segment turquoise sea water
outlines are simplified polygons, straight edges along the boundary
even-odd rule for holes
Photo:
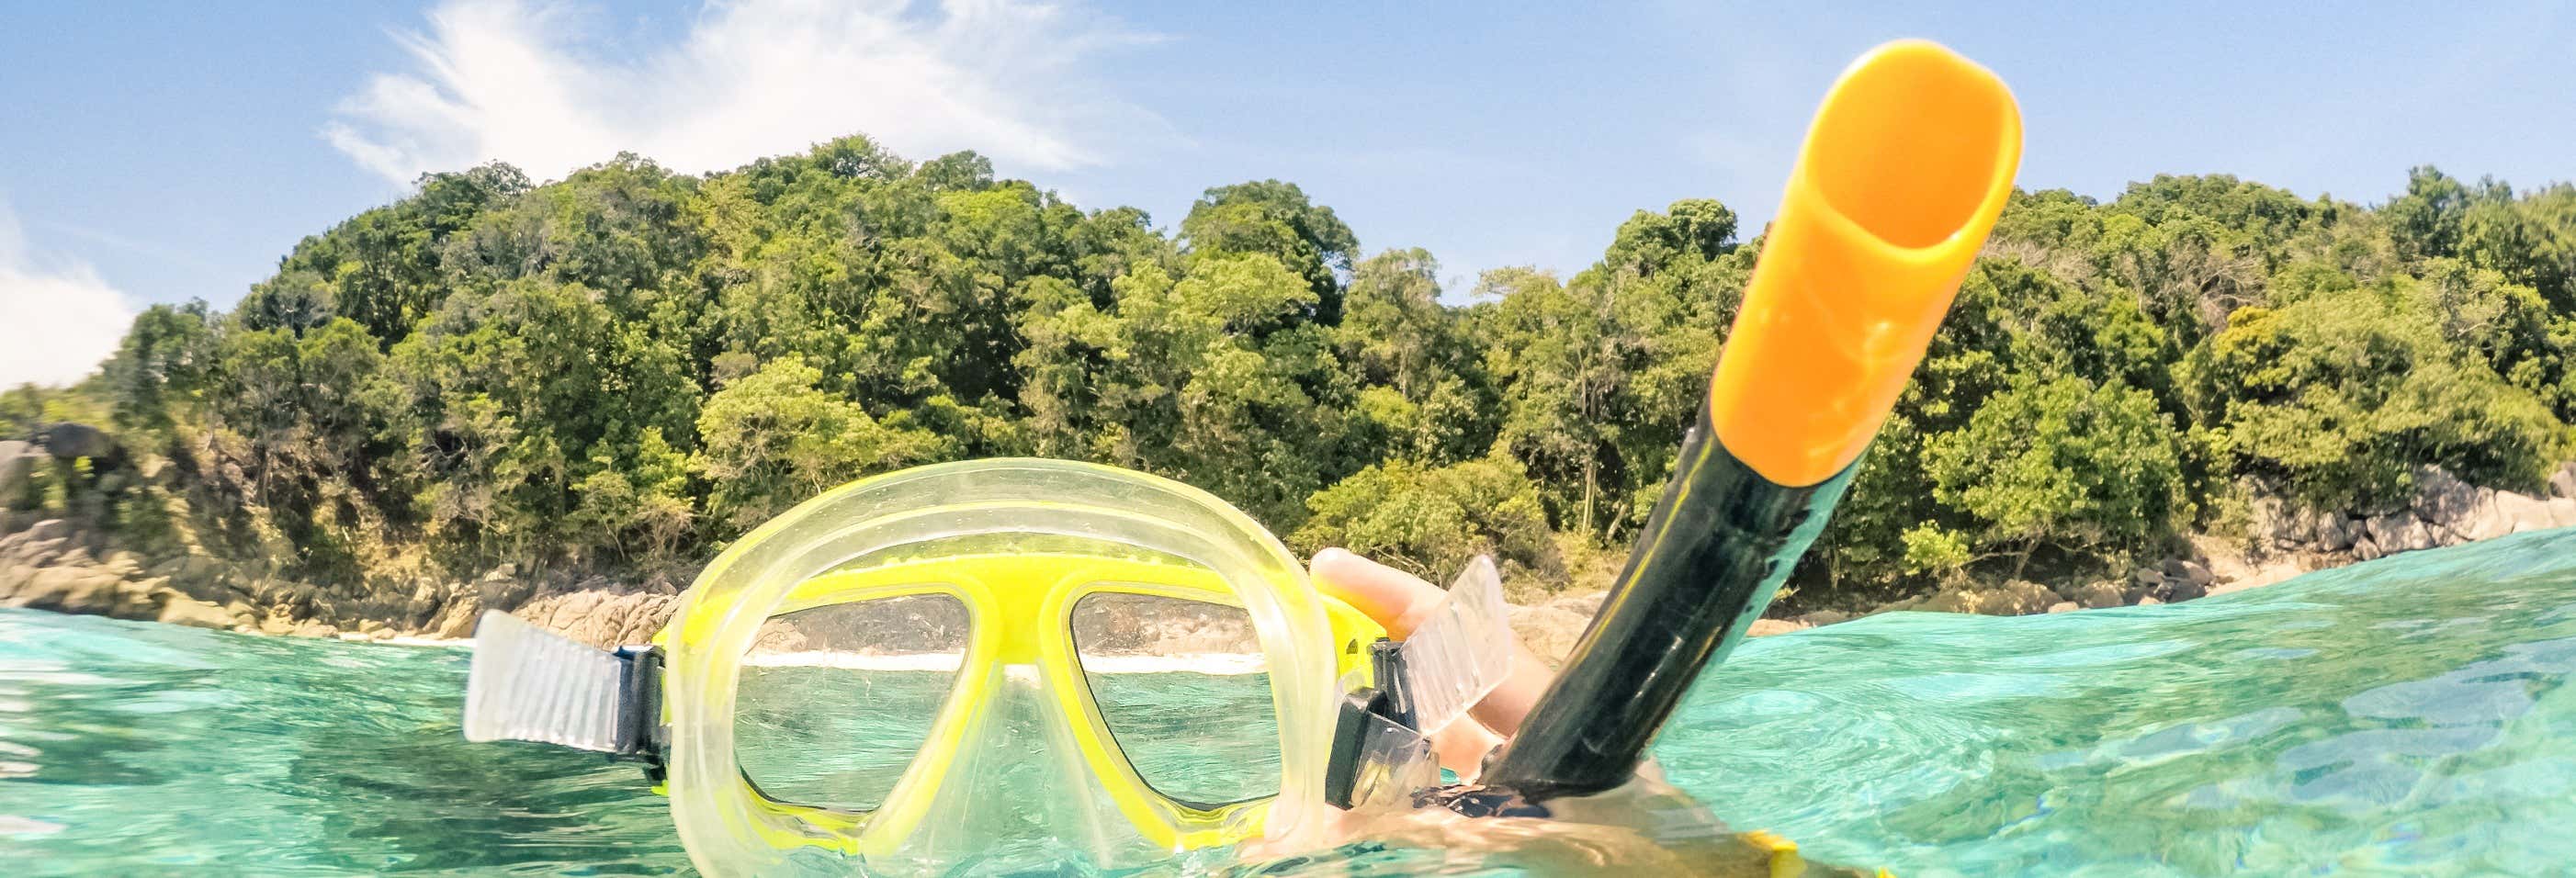
[[[1898,614],[1751,642],[1708,678],[1658,745],[1665,769],[1733,826],[1780,831],[1818,859],[1891,866],[1908,875],[2461,875],[2566,873],[2576,857],[2576,660],[2576,530],[2390,558],[2259,590],[2177,605],[2018,618]],[[0,611],[0,851],[15,874],[666,874],[688,870],[662,809],[631,767],[530,745],[465,745],[456,728],[466,656],[461,651],[263,638],[23,611]],[[1395,874],[1421,858],[1358,851],[1309,872]]]

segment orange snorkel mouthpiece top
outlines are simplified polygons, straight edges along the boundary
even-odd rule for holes
[[[1937,44],[1911,39],[1883,45],[1858,59],[1833,86],[1812,123],[1713,379],[1709,399],[1711,422],[1725,448],[1754,471],[1783,486],[1812,486],[1840,472],[1862,453],[1897,400],[2012,190],[2022,144],[2021,118],[2011,92],[1992,72]]]

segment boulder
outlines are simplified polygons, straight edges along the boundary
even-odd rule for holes
[[[2552,527],[2565,527],[2576,526],[2576,497],[2559,497],[2549,500],[2546,504]]]
[[[230,631],[242,622],[230,609],[173,592],[166,592],[156,620],[163,623]]]
[[[2548,495],[2554,498],[2576,499],[2576,462],[2570,462],[2561,465],[2548,479]]]
[[[2412,514],[2403,511],[2371,517],[2365,520],[2364,528],[2370,541],[2384,554],[2392,554],[2403,550],[2408,526],[2417,523]]]
[[[2315,532],[2316,536],[2314,545],[2319,551],[2336,552],[2350,550],[2361,535],[2362,529],[2359,522],[2345,517],[2339,513],[2328,512],[2318,514]]]
[[[1607,596],[1606,590],[1593,591],[1559,596],[1548,601],[1545,605],[1575,612],[1587,618],[1597,615]]]
[[[2550,510],[2544,500],[2515,492],[2498,491],[2494,497],[2493,506],[2498,526],[2502,527],[2505,534],[2549,529],[2554,526]]]
[[[1835,610],[1816,610],[1800,616],[1798,620],[1812,627],[1819,627],[1849,620],[1852,616],[1848,613]]]
[[[2084,608],[2103,608],[2123,605],[2127,602],[2124,590],[2115,582],[2108,580],[2101,580],[2079,586],[2066,595],[2076,604]]]
[[[605,649],[645,642],[666,623],[678,601],[667,595],[584,590],[541,596],[511,610],[512,614],[565,636]]]
[[[2138,568],[2130,572],[2123,587],[2122,604],[2134,604],[2141,598],[2155,593],[2164,587],[2164,580],[2161,572],[2154,568]]]
[[[2205,591],[2207,587],[2215,581],[2215,576],[2206,566],[2198,561],[2185,558],[2167,560],[2161,567],[2161,571],[2169,583],[2177,580],[2189,583],[2191,587]]]
[[[2411,507],[2417,517],[2429,522],[2444,523],[2456,521],[2473,513],[2481,498],[2481,490],[2436,467],[2422,466],[2413,471],[2416,493]]]
[[[444,639],[466,639],[472,636],[481,614],[480,603],[471,593],[452,600],[442,608],[426,629],[427,636]]]
[[[62,519],[49,519],[32,524],[23,532],[29,541],[38,541],[70,538],[75,532],[74,525],[69,521]]]
[[[222,562],[207,556],[186,555],[168,559],[148,567],[145,575],[168,578],[172,587],[184,593],[203,598],[210,598],[229,590],[227,584],[227,568]]]
[[[2481,489],[2478,503],[2467,516],[2451,524],[2453,530],[2457,532],[2464,541],[2478,541],[2503,536],[2512,532],[2513,521],[2510,514],[2499,508],[2497,502],[2498,494],[2490,489]]]
[[[1792,620],[1762,618],[1754,621],[1747,631],[1748,637],[1761,637],[1787,633],[1811,627]]]
[[[35,442],[53,457],[66,460],[85,457],[100,460],[112,459],[117,456],[117,446],[103,431],[88,425],[70,422],[58,422],[40,429]]]
[[[2077,603],[2072,601],[2062,601],[2047,607],[2046,613],[2053,614],[2071,612],[2081,609]]]
[[[2063,597],[2042,585],[2024,580],[2011,580],[1999,586],[1983,587],[1970,586],[1945,589],[1924,601],[1919,608],[1926,611],[1971,613],[1990,615],[2027,615],[2044,613],[2048,607],[2062,601]]]
[[[28,506],[33,499],[32,478],[37,466],[47,461],[48,456],[32,444],[21,440],[0,441],[0,509],[16,509]]]
[[[1553,664],[1560,663],[1592,620],[1590,615],[1552,604],[1539,606],[1512,608],[1509,614],[1509,624],[1518,640],[1535,654]]]
[[[74,547],[67,537],[56,537],[47,539],[27,539],[12,548],[9,556],[21,564],[34,567],[55,566],[58,558]],[[37,532],[30,530],[23,534],[31,537]]]
[[[515,612],[535,594],[538,584],[518,579],[515,564],[504,564],[485,574],[475,585],[480,607]]]
[[[2365,537],[2356,541],[2353,545],[2351,550],[2356,559],[2362,561],[2368,561],[2383,557],[2383,554],[2371,540]]]
[[[2214,577],[2203,565],[2187,560],[2172,560],[2165,563],[2160,570],[2163,580],[2161,586],[2151,592],[2152,596],[2168,602],[2175,602],[2195,599],[2206,595],[2210,584],[2214,581]]]
[[[2314,520],[2284,506],[2278,498],[2267,495],[2257,495],[2248,503],[2252,534],[2272,538],[2275,542],[2294,544],[2306,542],[2313,536]]]
[[[16,572],[27,568],[0,574],[0,606],[18,607],[95,615],[119,615],[125,602],[120,586],[124,581],[112,575],[77,567],[48,567],[33,570],[20,577]]]
[[[2421,520],[2410,519],[2399,532],[2400,542],[2396,551],[2413,551],[2433,548],[2440,544],[2436,539],[2433,527]]]

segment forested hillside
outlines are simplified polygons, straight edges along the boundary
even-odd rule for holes
[[[424,178],[416,194],[302,241],[233,308],[153,306],[96,378],[70,390],[18,389],[0,400],[0,438],[61,419],[108,423],[134,475],[112,479],[88,461],[36,471],[10,505],[68,507],[141,551],[256,559],[300,581],[387,584],[471,576],[494,565],[630,577],[681,577],[747,528],[834,484],[912,464],[1001,454],[1083,458],[1172,476],[1232,500],[1304,550],[1340,543],[1438,578],[1477,551],[1499,552],[1523,591],[1599,574],[1647,515],[1718,353],[1761,241],[1717,200],[1685,200],[1625,221],[1599,262],[1569,278],[1507,268],[1444,292],[1432,253],[1364,247],[1352,229],[1289,182],[1214,187],[1172,226],[1125,207],[1087,212],[966,152],[912,164],[854,136],[722,174],[679,176],[631,155],[540,186],[504,165]],[[2576,388],[2576,185],[2522,191],[2423,169],[2381,206],[2311,199],[2225,176],[2157,177],[2104,204],[2059,191],[2018,195],[1840,513],[1794,585],[1809,605],[1874,601],[1967,573],[2105,569],[2164,550],[2183,532],[2240,530],[2253,494],[2355,513],[2404,502],[2416,464],[2434,464],[2480,485],[2528,489],[2570,452]]]

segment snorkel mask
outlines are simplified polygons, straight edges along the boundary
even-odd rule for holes
[[[1317,591],[1287,549],[1245,515],[1204,492],[1147,474],[1076,462],[1006,458],[929,466],[858,481],[808,501],[742,538],[703,571],[654,643],[603,653],[494,612],[479,627],[464,722],[469,740],[534,740],[609,752],[648,764],[695,865],[711,874],[1146,865],[1251,839],[1314,837],[1330,803],[1347,806],[1375,780],[1408,787],[1436,781],[1418,728],[1450,722],[1499,678],[1511,648],[1491,564],[1479,564],[1447,611],[1398,647],[1364,614]],[[1411,692],[1398,713],[1379,689]]]

